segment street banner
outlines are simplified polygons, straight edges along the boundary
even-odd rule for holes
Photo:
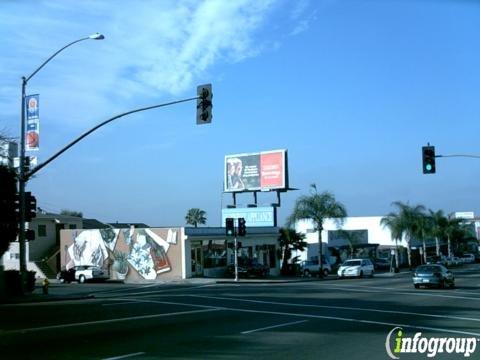
[[[26,137],[25,141],[26,145],[25,150],[28,151],[35,151],[39,150],[39,94],[26,96]]]
[[[287,155],[286,150],[275,150],[256,153],[229,155],[225,156],[224,189],[225,192],[262,191],[267,191],[277,189],[284,189],[288,188],[288,182]]]

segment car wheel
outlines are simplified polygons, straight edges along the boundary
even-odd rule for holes
[[[83,283],[81,284],[85,283],[85,279],[86,280],[84,275],[80,275],[79,279],[79,283]]]
[[[324,269],[323,272],[323,273],[325,277],[329,275],[329,273],[328,269]]]
[[[442,289],[444,289],[446,284],[445,281],[446,280],[442,280],[439,284],[439,288]]]
[[[414,284],[415,289],[419,289],[420,285],[418,284]]]
[[[362,278],[363,276],[363,271],[361,271],[359,275],[359,278]]]
[[[371,278],[375,277],[374,276],[374,272],[373,269],[370,275]]]
[[[305,270],[304,273],[304,277],[311,277],[311,274],[309,270]]]

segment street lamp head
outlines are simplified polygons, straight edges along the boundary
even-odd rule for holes
[[[103,34],[97,33],[93,34],[89,36],[90,39],[99,40],[103,40],[105,38]]]

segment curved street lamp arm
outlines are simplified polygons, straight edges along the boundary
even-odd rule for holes
[[[165,103],[146,107],[137,109],[122,113],[111,118],[97,125],[80,136],[71,142],[59,151],[44,162],[40,164],[24,174],[24,181],[26,182],[33,175],[63,153],[74,145],[93,132],[103,126],[117,119],[130,114],[143,111],[166,106],[181,103],[198,99],[198,97],[191,98]]]
[[[23,79],[24,83],[26,83],[39,71],[51,60],[57,55],[65,49],[72,45],[81,41],[87,40],[91,38],[90,37],[86,37],[74,41],[66,45],[60,49],[52,55],[37,68],[31,75],[26,78]]]

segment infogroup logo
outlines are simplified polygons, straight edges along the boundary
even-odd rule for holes
[[[387,334],[385,345],[386,351],[390,359],[400,359],[400,354],[407,353],[425,354],[429,358],[434,358],[438,353],[457,354],[463,354],[464,357],[468,357],[475,352],[477,344],[480,339],[473,337],[465,338],[443,337],[432,337],[428,338],[423,336],[421,332],[415,333],[413,337],[406,337],[401,327],[396,327]]]

